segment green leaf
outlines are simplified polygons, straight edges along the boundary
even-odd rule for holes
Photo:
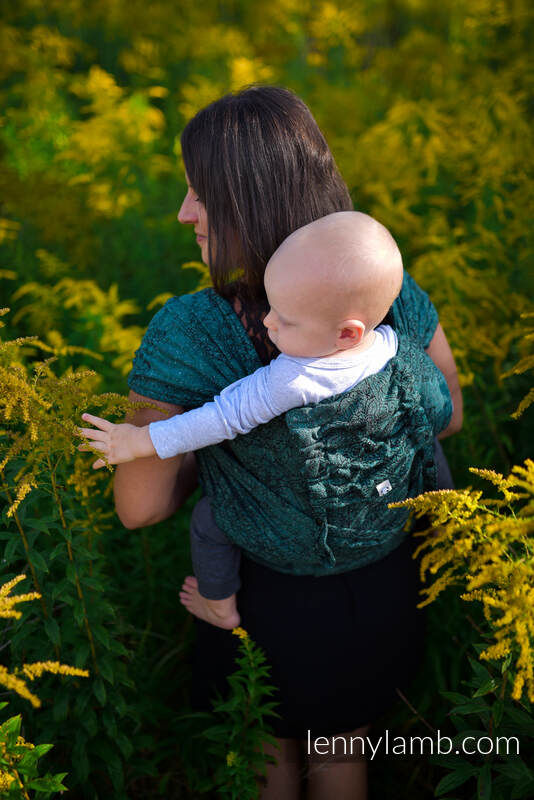
[[[462,705],[457,706],[452,709],[449,713],[450,715],[455,714],[466,715],[464,714],[477,713],[488,712],[489,708],[486,702],[481,698],[476,698],[471,701]]]
[[[461,705],[469,702],[471,698],[462,694],[455,692],[444,691],[440,691],[440,694],[452,703],[456,705]]]
[[[47,522],[43,520],[34,518],[26,518],[26,526],[36,530],[43,533],[49,533],[49,528]]]
[[[58,624],[54,618],[49,617],[44,620],[44,628],[47,635],[54,645],[60,645],[61,640],[60,631]]]
[[[84,606],[81,600],[76,598],[72,606],[72,610],[73,616],[77,624],[81,627],[83,627],[85,623],[85,613]]]
[[[467,767],[468,768],[474,768],[473,765],[468,762],[460,756],[455,754],[453,755],[447,755],[435,754],[429,756],[427,760],[431,764],[437,765],[445,769],[455,772],[461,768]]]
[[[87,663],[90,657],[91,650],[90,649],[90,645],[88,641],[82,641],[77,647],[75,657],[75,665],[79,668],[83,668]]]
[[[60,542],[54,547],[50,553],[49,558],[51,562],[60,556],[66,556],[67,554],[66,548],[64,542]]]
[[[20,550],[21,540],[18,532],[13,531],[10,535],[10,539],[9,539],[4,552],[4,557],[5,561],[9,564],[13,559],[14,555]]]
[[[55,746],[52,744],[43,744],[39,745],[36,745],[33,750],[33,751],[37,756],[39,758],[43,756],[53,748]]]
[[[93,691],[95,695],[101,706],[105,706],[107,696],[105,686],[101,678],[97,678],[94,682],[93,687]]]
[[[498,763],[494,765],[494,770],[509,778],[511,782],[516,783],[523,781],[534,781],[534,773],[524,762],[519,756],[509,756],[504,764],[500,764]]]
[[[503,662],[501,665],[501,673],[503,676],[510,666],[512,658],[512,652],[508,653]]]
[[[98,718],[94,710],[90,708],[82,715],[81,719],[82,723],[90,738],[95,737],[98,733],[99,727]]]
[[[7,720],[2,726],[3,732],[9,735],[12,735],[18,737],[20,733],[21,723],[21,715],[17,715]]]
[[[110,658],[104,656],[98,660],[98,666],[99,670],[102,675],[109,683],[113,684],[114,682],[113,666]]]
[[[129,652],[123,644],[117,639],[112,639],[109,647],[110,651],[119,655],[124,656],[128,656]]]
[[[84,576],[83,580],[81,581],[83,588],[88,588],[95,591],[101,592],[105,592],[105,587],[102,581],[96,578],[89,576]]]
[[[116,718],[115,717],[114,711],[110,703],[103,709],[102,716],[102,721],[107,734],[111,739],[115,740],[118,734]]]
[[[477,660],[470,657],[468,659],[478,681],[486,683],[492,679],[492,675],[491,674],[486,667]],[[484,646],[481,648],[484,649]]]
[[[492,707],[492,712],[496,729],[500,726],[504,710],[504,702],[501,700],[497,700]]]
[[[43,557],[37,550],[33,549],[30,554],[30,560],[34,567],[48,574],[49,569],[47,564]]]
[[[68,603],[70,605],[72,605],[74,601],[71,584],[66,579],[62,579],[53,585],[52,590],[52,598],[54,602],[57,600]]]
[[[62,781],[68,773],[60,773],[54,776],[50,775],[34,779],[25,785],[29,788],[40,792],[49,792],[66,791],[67,787],[62,784]]]
[[[439,797],[463,784],[476,773],[467,774],[464,772],[460,772],[456,771],[446,776],[437,784],[435,791],[435,797]]]
[[[61,527],[61,534],[66,542],[71,543],[72,543],[72,534],[70,528],[65,529]]]
[[[505,713],[507,717],[511,719],[514,724],[514,735],[527,735],[534,738],[534,720],[532,716],[525,711],[510,704],[507,704],[505,708]]]
[[[55,697],[53,707],[53,717],[56,722],[63,721],[67,718],[70,694],[70,690],[65,687],[62,687]]]
[[[490,800],[492,791],[491,763],[487,762],[479,773],[477,786],[478,792],[478,800]]]
[[[124,773],[122,760],[120,758],[117,753],[112,753],[107,762],[107,768],[113,784],[116,793],[124,787]]]
[[[499,686],[499,682],[495,678],[491,678],[491,679],[482,685],[473,695],[474,698],[483,696],[490,693],[495,691]]]
[[[74,774],[80,783],[86,783],[90,770],[90,763],[87,754],[87,739],[85,735],[82,737],[78,735],[72,754],[71,764],[74,769]]]
[[[110,650],[110,637],[108,632],[101,624],[92,626],[93,633],[95,637],[106,649]]]
[[[127,705],[122,694],[117,692],[114,696],[114,706],[117,713],[119,717],[123,717],[127,710]]]
[[[73,553],[76,561],[81,562],[93,561],[95,556],[94,552],[90,550],[85,546],[84,541],[81,537],[78,537],[76,545],[73,549]]]
[[[81,716],[84,713],[91,698],[90,689],[87,684],[84,684],[82,688],[76,692],[74,704],[75,712],[77,716]]]
[[[76,584],[77,574],[76,567],[74,563],[69,561],[66,568],[66,576],[69,581],[74,585]]]
[[[119,733],[116,738],[117,744],[126,760],[130,758],[134,750],[133,746],[130,740],[123,734]]]
[[[224,741],[228,736],[228,727],[226,723],[222,723],[217,725],[212,726],[202,732],[202,736],[211,740],[217,741],[219,740]]]

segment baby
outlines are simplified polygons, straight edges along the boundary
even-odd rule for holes
[[[244,434],[290,409],[316,402],[345,392],[370,375],[378,373],[397,352],[397,337],[391,327],[380,324],[401,289],[403,274],[402,259],[396,243],[385,227],[361,212],[337,212],[306,225],[289,236],[274,253],[266,267],[264,281],[270,309],[264,320],[268,335],[281,354],[268,365],[226,387],[213,401],[183,414],[142,427],[126,424],[115,424],[86,413],[81,418],[97,427],[79,429],[110,465],[157,454],[161,459],[195,450]],[[236,605],[236,592],[239,587],[239,549],[229,541],[216,524],[206,499],[208,522],[200,532],[197,524],[191,527],[193,567],[196,577],[186,577],[179,600],[195,615],[221,628],[236,628],[240,620]],[[100,457],[92,467],[101,468],[107,462]],[[80,445],[79,450],[91,449],[86,445]]]

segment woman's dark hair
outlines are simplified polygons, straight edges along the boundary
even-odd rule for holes
[[[295,230],[314,220],[334,212],[352,209],[352,201],[323,135],[306,104],[288,89],[271,86],[258,86],[225,96],[201,110],[189,121],[181,136],[182,153],[189,182],[207,210],[210,271],[215,288],[222,293],[231,276],[239,269],[243,269],[243,279],[250,294],[257,297],[264,296],[263,279],[266,263],[283,240]]]

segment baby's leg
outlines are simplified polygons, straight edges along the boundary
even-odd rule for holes
[[[193,566],[196,577],[187,576],[180,592],[180,601],[192,614],[218,627],[230,629],[239,626],[240,618],[237,611],[235,594],[240,586],[239,572],[240,560],[240,550],[228,540],[215,522],[208,498],[203,497],[195,507],[191,520],[191,549]]]

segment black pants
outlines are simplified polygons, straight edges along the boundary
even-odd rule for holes
[[[319,577],[285,575],[259,565],[243,555],[241,569],[242,586],[237,598],[243,626],[263,649],[272,670],[272,683],[278,687],[279,719],[271,719],[275,735],[282,737],[305,737],[308,731],[322,736],[349,731],[372,721],[386,710],[396,698],[395,688],[407,685],[415,674],[421,659],[424,635],[424,614],[415,607],[418,601],[418,580],[416,564],[411,557],[413,542],[409,538],[390,555],[376,563],[338,575]],[[237,636],[197,620],[197,636],[193,668],[193,702],[196,708],[208,708],[213,686],[225,693],[227,675],[233,671]]]

